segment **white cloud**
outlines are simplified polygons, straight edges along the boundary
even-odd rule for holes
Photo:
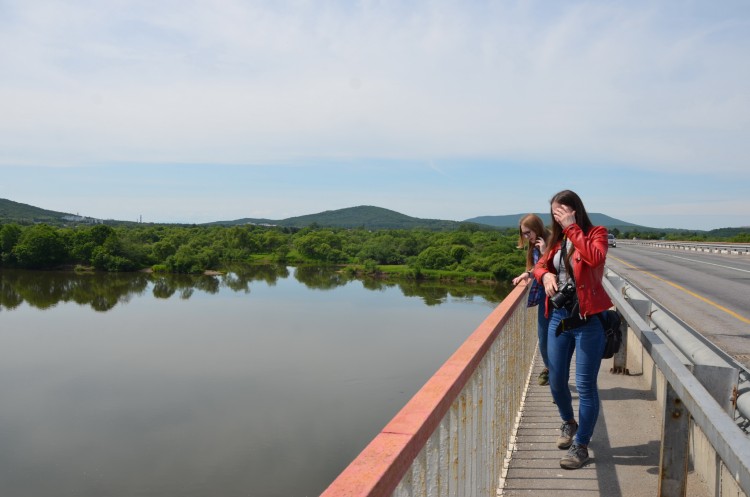
[[[750,115],[747,16],[704,21],[696,18],[669,28],[670,16],[690,8],[679,5],[568,3],[552,7],[540,2],[452,2],[404,4],[400,2],[226,2],[19,2],[12,5],[0,42],[19,49],[0,53],[0,62],[9,75],[0,82],[0,141],[5,163],[93,163],[101,161],[239,163],[289,161],[304,157],[397,157],[401,158],[474,157],[635,165],[676,171],[708,168],[748,175],[747,143]]]

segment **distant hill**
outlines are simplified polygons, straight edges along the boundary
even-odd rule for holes
[[[736,236],[750,233],[750,225],[745,227],[733,228],[721,228],[712,230],[707,232],[707,235],[725,238],[735,237]]]
[[[486,229],[498,229],[517,228],[519,219],[526,213],[476,217],[460,221],[416,218],[388,209],[372,206],[357,206],[278,220],[255,218],[246,218],[229,221],[220,221],[202,224],[205,226],[218,225],[230,226],[252,224],[302,228],[312,225],[324,227],[380,229],[408,229],[417,228],[433,230],[447,230],[456,229],[464,224]],[[61,212],[53,211],[5,199],[0,199],[0,223],[14,222],[22,224],[45,223],[58,226],[81,224],[105,223],[111,225],[136,225],[141,223],[127,221],[103,220]],[[723,228],[709,231],[645,227],[624,221],[599,213],[590,213],[590,218],[595,225],[602,225],[611,230],[617,229],[623,232],[657,233],[700,234],[726,238],[750,232],[750,228]],[[548,226],[550,223],[550,213],[537,213]],[[147,224],[174,225],[174,223],[145,223]]]
[[[626,222],[600,213],[589,213],[589,217],[594,225],[604,226],[611,230],[616,228],[622,231],[632,230],[637,229],[641,231],[646,230],[656,230],[656,228],[647,228],[631,223]],[[467,219],[466,222],[470,222],[479,223],[502,228],[517,228],[519,220],[527,213],[520,213],[522,214],[490,216],[483,216]],[[551,226],[550,213],[536,213],[544,222],[546,226]]]
[[[314,224],[323,227],[356,228],[363,227],[369,229],[403,229],[420,228],[433,230],[454,229],[461,225],[471,224],[477,226],[483,226],[502,229],[517,228],[519,219],[526,213],[512,215],[490,216],[482,216],[459,221],[415,218],[384,208],[372,206],[359,206],[278,220],[251,218],[246,218],[230,221],[221,221],[206,224],[211,225],[232,225],[253,224],[303,228]],[[641,226],[598,213],[590,213],[589,216],[594,224],[604,226],[611,230],[616,228],[622,231],[663,231],[656,228],[650,228]],[[548,226],[550,223],[550,213],[537,213]]]
[[[22,223],[35,223],[42,222],[55,225],[64,223],[66,217],[72,219],[77,216],[67,213],[48,210],[33,206],[4,199],[0,199],[0,221]]]
[[[206,224],[213,225],[233,225],[250,224],[271,225],[302,228],[312,225],[324,227],[353,228],[380,229],[405,229],[420,228],[434,230],[455,229],[462,223],[455,221],[416,218],[408,216],[392,210],[373,206],[358,206],[294,217],[278,220],[246,218],[230,221],[222,221]]]

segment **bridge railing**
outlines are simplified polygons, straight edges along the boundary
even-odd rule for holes
[[[526,287],[520,284],[497,307],[421,389],[323,493],[322,497],[448,496],[495,495],[507,453],[519,420],[518,416],[526,389],[537,344],[536,311],[526,308]]]
[[[627,331],[625,345],[613,359],[613,371],[642,374],[653,390],[662,409],[662,431],[658,495],[664,497],[686,496],[687,473],[690,462],[706,484],[712,496],[750,496],[750,440],[737,424],[728,411],[736,408],[737,391],[732,392],[732,386],[737,386],[737,371],[717,363],[705,360],[691,364],[689,359],[670,343],[668,330],[659,330],[659,321],[653,319],[651,301],[633,287],[610,269],[604,282],[605,288],[623,317]],[[689,355],[696,357],[700,354],[694,349]]]
[[[735,243],[729,242],[725,243],[705,242],[678,241],[656,240],[643,240],[637,239],[633,240],[625,239],[618,239],[617,242],[622,245],[639,245],[678,250],[719,254],[750,255],[750,244],[746,243]]]

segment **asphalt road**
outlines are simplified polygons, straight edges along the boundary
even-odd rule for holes
[[[750,368],[750,257],[746,255],[728,255],[693,252],[628,244],[618,240],[618,247],[608,249],[607,266],[634,284],[658,303],[745,366]]]

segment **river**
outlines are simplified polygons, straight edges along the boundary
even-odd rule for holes
[[[329,269],[261,266],[241,269],[219,276],[184,276],[143,274],[87,274],[0,270],[0,495],[11,497],[75,496],[79,497],[268,496],[317,496],[362,449],[506,295],[509,288],[355,279]]]

